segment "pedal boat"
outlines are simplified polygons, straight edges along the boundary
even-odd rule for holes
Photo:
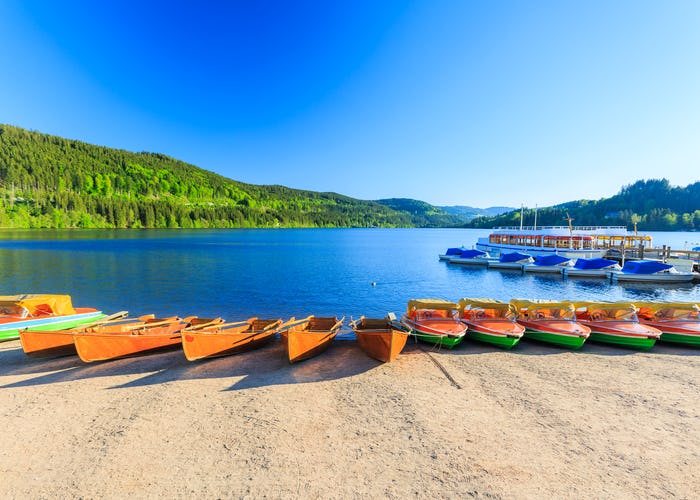
[[[443,347],[452,348],[461,343],[468,329],[467,325],[459,319],[459,305],[455,303],[441,299],[413,299],[408,302],[406,314],[402,317],[401,322],[417,340]]]
[[[644,303],[634,302],[638,309],[638,315],[640,323],[656,328],[662,332],[660,340],[664,342],[700,347],[700,307],[695,303],[668,303],[664,302],[654,303]]]
[[[47,331],[64,329],[95,321],[105,316],[101,311],[93,308],[73,308],[70,295],[40,294],[22,294],[24,295],[0,296],[0,341],[13,340],[19,338],[19,332],[29,328]]]
[[[577,321],[591,329],[590,340],[638,350],[650,350],[661,336],[661,331],[653,327],[640,323],[636,313],[637,309],[634,304],[627,302],[575,302]]]
[[[572,349],[579,349],[590,336],[591,329],[576,321],[574,304],[567,302],[513,299],[511,303],[517,311],[517,322],[525,328],[524,334],[525,338],[548,343],[561,347]]]
[[[516,322],[516,310],[510,303],[502,302],[496,300],[481,298],[462,298],[459,302],[460,320],[468,326],[466,338],[488,343],[506,349],[511,349],[518,343],[523,336],[525,328]]]

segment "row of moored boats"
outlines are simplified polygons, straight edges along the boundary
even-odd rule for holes
[[[512,269],[527,272],[557,274],[562,274],[568,277],[603,278],[621,281],[678,283],[690,282],[699,277],[699,273],[688,271],[679,271],[671,264],[656,260],[628,260],[622,267],[614,260],[602,258],[580,258],[574,259],[555,253],[533,256],[519,251],[503,253],[497,258],[492,257],[486,252],[476,249],[448,248],[445,254],[439,255],[440,260],[446,261],[452,264],[471,266],[483,266],[495,269]]]
[[[578,349],[588,340],[641,350],[651,349],[657,341],[700,347],[700,308],[694,303],[575,302],[513,299],[509,302],[479,298],[464,298],[456,302],[439,299],[411,299],[406,312],[399,320],[392,313],[383,318],[361,318],[349,323],[360,347],[369,355],[384,362],[394,360],[404,347],[409,335],[439,347],[453,348],[468,338],[511,350],[523,337],[567,348]],[[149,353],[162,349],[180,347],[189,361],[240,353],[262,346],[277,337],[281,338],[290,363],[305,360],[323,352],[343,328],[344,318],[310,316],[300,319],[250,318],[244,321],[226,322],[221,318],[177,317],[156,318],[153,314],[130,319],[125,311],[107,315],[94,309],[72,307],[70,297],[63,295],[20,295],[0,298],[0,340],[20,339],[24,353],[34,357],[51,357],[77,354],[84,362],[102,361]]]
[[[236,354],[260,347],[277,337],[281,338],[290,363],[308,359],[324,351],[337,336],[344,324],[344,318],[308,316],[302,319],[250,318],[242,321],[226,322],[221,318],[177,317],[156,317],[152,314],[129,319],[126,311],[106,315],[96,309],[74,308],[68,295],[19,295],[0,297],[0,341],[20,338],[23,351],[31,357],[51,357],[77,354],[83,362],[103,361],[154,352],[159,350],[181,346],[186,358],[191,361],[206,358]],[[402,330],[395,332],[384,319],[374,320],[363,317],[350,323],[360,347],[371,356],[384,361],[395,359],[403,348],[408,332]]]

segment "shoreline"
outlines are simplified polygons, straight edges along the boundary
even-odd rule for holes
[[[661,345],[649,354],[590,344],[574,352],[525,341],[509,353],[468,341],[450,352],[410,341],[398,359],[385,365],[366,356],[353,341],[338,340],[323,354],[293,366],[286,363],[280,341],[248,353],[190,363],[179,350],[101,363],[84,364],[75,357],[35,360],[25,357],[17,340],[0,343],[0,405],[7,427],[0,440],[0,495],[14,497],[222,496],[315,497],[489,497],[494,498],[577,497],[693,497],[700,488],[700,350]]]

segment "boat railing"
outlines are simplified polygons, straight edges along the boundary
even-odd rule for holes
[[[494,228],[494,230],[503,230],[516,231],[525,230],[529,231],[540,230],[569,230],[569,226],[541,226],[507,226]],[[576,231],[612,230],[627,231],[627,226],[572,226],[570,230]]]

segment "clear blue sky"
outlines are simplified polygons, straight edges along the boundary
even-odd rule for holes
[[[506,206],[545,206],[570,200],[610,196],[634,180],[665,177],[678,186],[700,180],[700,1],[489,1],[485,0],[363,1],[132,1],[4,1],[0,2],[0,122],[92,143],[135,151],[160,152],[244,182],[337,192],[362,199],[409,197],[439,205]]]

